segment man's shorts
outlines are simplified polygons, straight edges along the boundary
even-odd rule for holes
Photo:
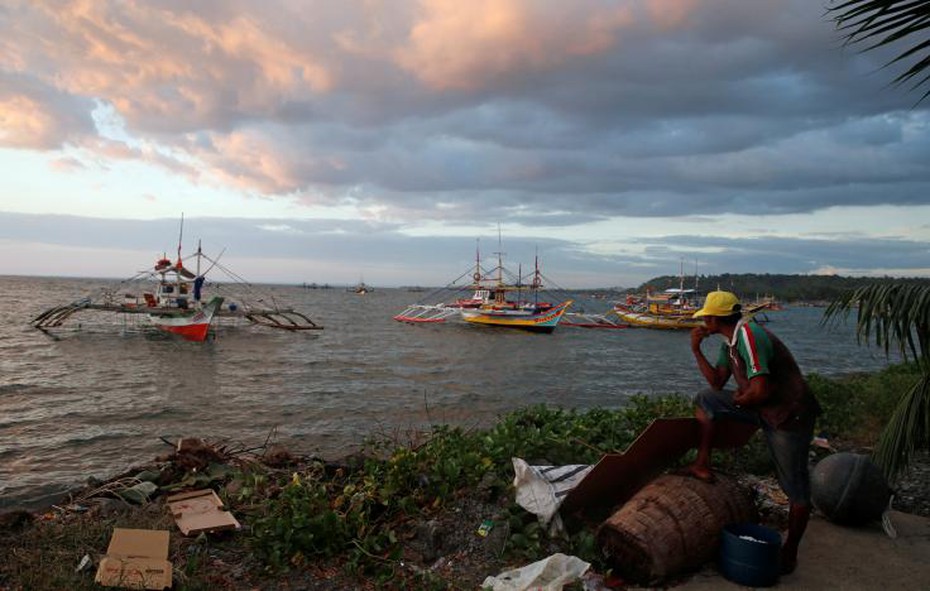
[[[798,429],[786,430],[775,429],[762,420],[757,411],[736,405],[733,401],[734,391],[729,389],[719,390],[706,389],[697,394],[693,401],[713,420],[724,418],[750,423],[761,427],[774,462],[780,486],[792,503],[810,504],[810,481],[808,461],[809,446],[813,436],[814,421],[813,417]]]

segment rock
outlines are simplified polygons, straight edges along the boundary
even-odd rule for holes
[[[435,520],[430,520],[418,526],[416,538],[421,545],[421,554],[423,562],[432,562],[440,556],[443,537],[439,522]]]

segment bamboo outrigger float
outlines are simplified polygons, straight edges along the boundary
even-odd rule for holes
[[[240,277],[203,253],[199,244],[196,252],[187,259],[195,258],[194,271],[190,271],[181,255],[181,242],[179,238],[177,259],[173,262],[164,255],[151,267],[109,289],[105,289],[96,295],[83,298],[45,310],[31,321],[32,326],[54,337],[53,330],[61,328],[79,312],[102,312],[120,315],[125,319],[143,320],[143,327],[153,327],[191,341],[204,341],[217,322],[225,319],[268,328],[290,331],[319,330],[323,328],[302,312],[289,307],[267,306],[261,296],[247,296],[254,289]],[[225,294],[222,284],[207,281],[206,275],[215,268],[222,271],[247,294]],[[207,300],[203,296],[205,287],[215,294]],[[210,265],[203,272],[202,267],[205,263]]]

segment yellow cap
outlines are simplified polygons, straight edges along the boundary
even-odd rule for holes
[[[739,312],[740,308],[739,299],[732,293],[724,291],[715,291],[709,293],[706,297],[703,307],[692,315],[696,318],[706,316],[729,316]]]

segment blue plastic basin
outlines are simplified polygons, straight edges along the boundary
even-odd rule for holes
[[[739,584],[752,587],[765,587],[774,585],[778,581],[781,543],[781,535],[773,529],[753,523],[730,524],[724,528],[722,533],[719,560],[719,569],[726,579]]]

